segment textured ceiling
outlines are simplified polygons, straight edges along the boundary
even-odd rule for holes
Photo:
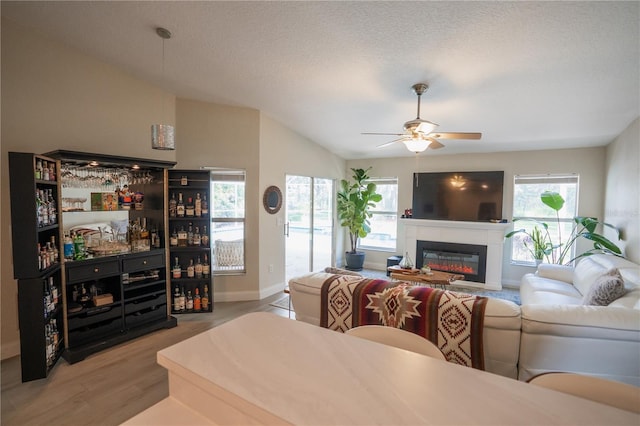
[[[160,86],[180,97],[257,109],[346,159],[359,158],[411,156],[401,143],[378,149],[389,137],[359,135],[363,132],[402,132],[402,123],[416,117],[416,98],[410,89],[415,82],[427,82],[431,87],[423,97],[421,117],[439,124],[439,132],[483,132],[482,141],[443,141],[447,147],[421,155],[565,148],[606,145],[640,115],[640,2],[276,2],[153,2],[17,2],[1,1],[2,16]],[[159,25],[168,28],[174,36],[165,43],[165,75],[161,72],[162,43],[153,29]]]

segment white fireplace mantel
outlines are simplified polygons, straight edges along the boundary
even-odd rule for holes
[[[502,267],[504,236],[511,223],[474,222],[412,219],[399,219],[404,229],[404,238],[398,239],[404,242],[405,250],[416,258],[416,247],[419,240],[482,245],[487,247],[486,281],[483,287],[488,290],[501,290]],[[464,281],[465,285],[476,286],[480,284]]]

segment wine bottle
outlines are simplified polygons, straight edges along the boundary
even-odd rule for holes
[[[169,205],[169,217],[176,217],[177,215],[177,201],[175,197],[175,193],[172,193],[171,200],[170,198]]]
[[[195,215],[195,209],[192,197],[189,197],[185,208],[185,213],[186,217],[194,217]]]
[[[194,300],[192,295],[191,290],[188,290],[186,300],[186,311],[192,311],[194,307]]]
[[[194,269],[195,271],[195,278],[201,279],[203,276],[203,265],[202,265],[200,257],[198,256]]]
[[[174,279],[178,279],[181,278],[181,267],[179,263],[178,257],[175,257],[175,263],[172,269],[172,276]]]
[[[203,293],[201,300],[202,310],[208,311],[209,309],[209,298],[208,287],[205,283]]]
[[[201,311],[202,306],[201,305],[201,297],[199,294],[199,290],[197,286],[194,291],[195,293],[193,301],[193,309],[196,313],[197,312]]]
[[[202,215],[202,200],[199,192],[198,194],[197,192],[196,197],[194,204],[194,212],[196,217],[201,217]]]
[[[194,278],[195,276],[195,267],[193,259],[190,259],[190,263],[187,268],[187,278]]]
[[[176,208],[176,213],[177,217],[184,217],[185,215],[185,207],[182,193],[178,193],[178,200]]]
[[[210,266],[208,262],[208,258],[207,254],[204,254],[204,262],[202,266],[203,279],[204,278],[208,278],[210,274]]]

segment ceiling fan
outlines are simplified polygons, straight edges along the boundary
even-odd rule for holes
[[[379,148],[388,146],[398,142],[403,142],[408,149],[413,152],[418,153],[428,149],[439,149],[445,146],[437,139],[462,139],[477,140],[481,138],[482,134],[478,133],[444,132],[433,132],[439,125],[420,118],[420,107],[421,95],[430,87],[424,83],[417,83],[412,86],[413,92],[418,96],[417,113],[417,117],[404,123],[404,133],[362,133],[362,135],[380,135],[399,136],[401,137],[377,146]]]

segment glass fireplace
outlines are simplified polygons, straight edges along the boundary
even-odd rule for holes
[[[417,240],[416,261],[416,267],[421,268],[428,265],[432,270],[461,274],[465,275],[465,281],[484,283],[486,278],[486,265],[487,247],[482,245],[478,245]]]

